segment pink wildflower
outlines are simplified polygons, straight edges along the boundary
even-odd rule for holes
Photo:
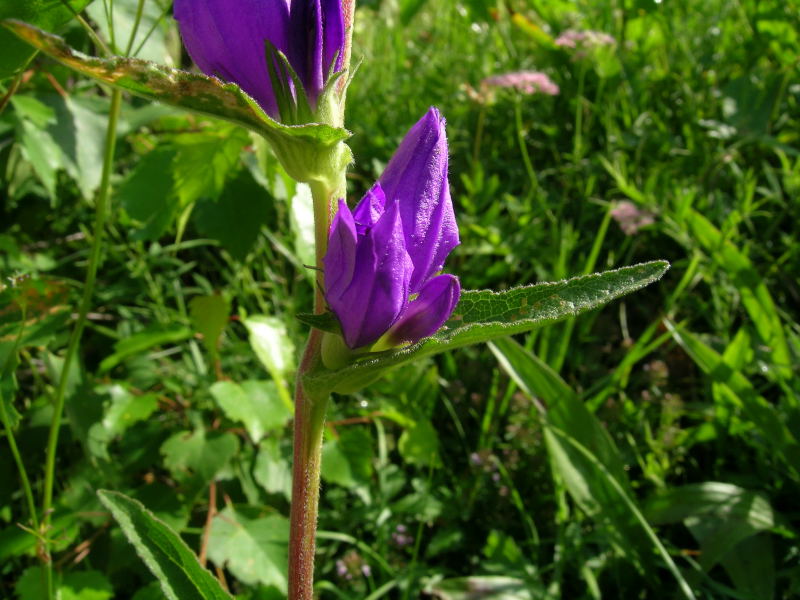
[[[611,212],[611,216],[615,220],[626,235],[635,235],[641,227],[653,224],[655,221],[654,215],[647,211],[640,210],[633,202],[627,201],[620,201]]]
[[[575,48],[580,47],[589,49],[604,46],[612,46],[616,44],[615,38],[606,33],[590,30],[574,30],[570,29],[561,33],[555,41],[556,46],[567,48]]]
[[[557,95],[560,91],[558,86],[544,73],[532,71],[518,71],[489,77],[483,80],[481,84],[482,88],[494,87],[513,88],[527,94],[533,94],[538,92],[550,95]]]

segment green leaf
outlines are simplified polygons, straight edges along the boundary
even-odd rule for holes
[[[210,198],[216,200],[224,190],[226,182],[239,166],[242,148],[251,142],[250,136],[242,129],[224,125],[199,132],[179,135],[172,140],[176,153],[174,161],[174,173],[175,189],[181,205],[185,206],[201,198]],[[263,189],[257,197],[264,197]]]
[[[341,335],[341,326],[336,316],[331,312],[326,312],[322,314],[304,313],[299,313],[295,315],[295,318],[303,324],[316,328],[322,331],[333,333]]]
[[[210,355],[217,356],[219,340],[230,318],[230,304],[225,297],[219,294],[193,297],[189,304],[190,317],[196,329],[203,337],[203,341]]]
[[[666,261],[656,261],[554,283],[545,283],[515,288],[503,292],[483,291],[464,291],[459,303],[450,319],[438,333],[408,348],[375,354],[345,368],[335,371],[322,368],[305,376],[304,383],[312,393],[325,393],[331,391],[350,393],[375,380],[385,370],[415,360],[460,347],[483,342],[531,330],[591,310],[658,280],[670,266]]]
[[[99,490],[98,495],[103,504],[109,509],[125,535],[135,548],[137,553],[161,584],[162,590],[169,600],[231,600],[231,596],[226,592],[208,570],[202,567],[194,554],[177,534],[159,520],[139,502],[117,492]]]
[[[114,591],[106,576],[97,570],[69,572],[57,577],[56,588],[57,597],[61,600],[109,600],[114,597]],[[21,600],[40,600],[47,597],[45,586],[46,579],[43,567],[35,566],[25,570],[15,586],[15,591]]]
[[[330,440],[324,444],[322,452],[322,464],[321,475],[324,481],[337,484],[347,488],[365,487],[369,482],[372,474],[372,456],[373,440],[367,429],[362,427],[355,427],[341,430],[338,439]]]
[[[219,567],[228,569],[237,579],[248,585],[263,584],[268,586],[273,585],[285,593],[287,586],[287,552],[289,532],[289,524],[286,518],[276,514],[264,517],[250,518],[228,506],[214,517],[209,538],[209,558]]]
[[[156,148],[139,159],[136,166],[128,175],[116,192],[117,199],[130,217],[140,223],[139,229],[132,234],[133,239],[151,241],[159,238],[173,222],[179,211],[178,199],[174,191],[172,163],[176,152],[170,147],[166,146]]]
[[[315,228],[314,221],[313,200],[310,188],[307,184],[299,183],[296,187],[295,193],[290,200],[290,223],[294,238],[294,247],[295,253],[300,263],[306,265],[314,265],[316,261],[315,252]],[[315,274],[313,269],[305,269],[306,276],[313,281]]]
[[[694,240],[727,272],[739,292],[743,305],[763,342],[768,346],[772,359],[772,367],[781,378],[789,380],[793,377],[792,368],[793,363],[779,315],[768,289],[757,270],[746,256],[701,214],[695,211],[690,211],[687,216],[687,222]]]
[[[436,431],[429,419],[422,419],[416,422],[402,433],[398,442],[398,449],[405,462],[422,467],[438,467],[442,465],[439,455],[439,439]]]
[[[269,432],[278,431],[284,427],[292,417],[292,413],[286,407],[281,400],[274,382],[249,380],[239,384],[229,381],[222,381],[214,383],[209,390],[228,418],[244,425],[253,442],[257,443]]]
[[[218,200],[206,199],[198,204],[193,214],[194,222],[202,234],[218,241],[235,259],[244,260],[254,245],[263,226],[268,224],[270,215],[268,204],[269,198],[265,191],[253,178],[247,170],[241,170],[236,178],[227,183]]]
[[[765,533],[775,527],[777,519],[769,501],[763,494],[724,482],[703,482],[660,491],[646,502],[645,511],[649,520],[657,524],[683,522],[700,544],[700,564],[707,572],[718,563],[722,564],[739,590],[760,600],[766,600],[774,597],[775,569],[771,540]]]
[[[239,446],[238,438],[232,433],[211,432],[207,436],[204,431],[198,429],[193,432],[185,431],[174,434],[161,445],[161,452],[164,456],[164,466],[169,469],[176,479],[183,480],[195,475],[201,478],[202,483],[207,483],[216,477],[225,467],[238,450]]]
[[[49,30],[54,29],[68,22],[73,16],[73,11],[80,12],[92,0],[23,0],[0,0],[0,20],[12,18],[21,20]],[[0,30],[0,80],[7,78],[23,70],[27,64],[35,54],[35,50],[23,43],[8,31]]]
[[[572,498],[589,515],[608,525],[606,529],[622,554],[634,553],[633,557],[640,566],[647,568],[650,561],[649,545],[659,553],[675,579],[684,597],[693,600],[695,595],[639,508],[633,494],[622,462],[610,436],[569,386],[547,365],[511,339],[507,338],[492,343],[491,347],[504,369],[528,395],[541,400],[547,407],[541,409],[544,413],[545,437],[553,470],[563,481]]]
[[[102,361],[99,368],[99,373],[105,373],[112,369],[126,359],[146,351],[156,346],[183,341],[192,337],[192,332],[188,328],[180,326],[163,327],[155,326],[126,338],[115,344],[114,348],[115,352]]]
[[[284,454],[281,450],[280,440],[274,436],[261,442],[256,460],[253,473],[255,480],[270,494],[283,494],[288,501],[291,497],[292,477],[290,462],[290,450]]]
[[[67,66],[87,76],[146,98],[224,119],[257,132],[285,151],[299,150],[308,156],[318,158],[315,153],[321,148],[330,148],[349,137],[350,133],[343,129],[317,123],[298,126],[285,126],[271,119],[253,99],[233,83],[224,83],[216,78],[179,70],[133,58],[118,57],[103,59],[82,54],[68,46],[62,39],[18,20],[3,21],[6,27],[26,42]],[[46,0],[53,3],[61,0]]]
[[[767,498],[762,494],[723,482],[704,482],[663,490],[649,500],[644,509],[649,520],[655,524],[672,523],[682,521],[691,527],[701,545],[700,565],[707,570],[716,565],[725,554],[743,540],[760,532],[772,529],[776,523],[775,515]]]
[[[275,378],[282,378],[292,373],[295,367],[295,349],[289,337],[285,324],[279,318],[260,315],[256,315],[246,319],[244,323],[250,333],[250,343],[257,356],[270,374]]]
[[[722,356],[689,332],[665,319],[664,322],[673,337],[702,370],[712,378],[718,390],[728,402],[739,408],[748,421],[760,430],[761,434],[757,439],[761,443],[769,446],[791,466],[796,472],[800,472],[800,444],[794,434],[786,425],[774,406],[758,393],[749,380],[740,372],[731,367]]]

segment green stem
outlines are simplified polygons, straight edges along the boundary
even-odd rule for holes
[[[125,51],[125,56],[130,56],[131,51],[140,25],[143,14],[144,0],[139,0],[137,6],[134,23],[130,35]]]
[[[85,327],[92,300],[98,267],[101,261],[104,232],[110,194],[110,180],[115,151],[118,120],[121,102],[121,91],[112,90],[105,144],[105,150],[100,187],[95,209],[95,220],[92,244],[83,292],[79,308],[77,320],[70,336],[54,400],[54,410],[46,448],[45,471],[42,506],[42,530],[44,534],[45,553],[49,558],[49,541],[47,537],[47,530],[50,525],[54,482],[56,451],[64,407],[69,374]],[[52,563],[49,559],[46,565],[49,595],[52,599]]]
[[[35,505],[35,501],[29,479],[17,445],[15,439],[9,417],[5,408],[5,402],[0,388],[0,420],[2,420],[8,442],[21,479],[23,491],[31,518],[31,522],[34,530],[39,531],[39,523]]]

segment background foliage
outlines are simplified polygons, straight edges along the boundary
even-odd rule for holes
[[[779,1],[522,1],[364,0],[358,4],[354,56],[364,59],[349,92],[347,125],[354,133],[349,197],[356,200],[374,180],[409,126],[433,103],[448,117],[452,189],[463,242],[447,264],[467,288],[502,288],[664,258],[674,265],[662,282],[599,311],[515,339],[459,351],[400,369],[362,393],[334,398],[325,443],[317,571],[321,598],[674,598],[691,589],[697,598],[791,598],[800,593],[798,526],[800,395],[798,380],[800,281],[797,57],[800,52],[800,6]],[[57,494],[51,535],[62,598],[149,600],[164,597],[95,492],[103,487],[133,496],[177,532],[239,599],[280,599],[285,588],[292,375],[306,328],[293,317],[312,306],[310,195],[282,172],[263,142],[233,125],[126,97],[114,172],[113,218],[89,325],[70,384],[57,464]],[[39,489],[52,396],[85,270],[94,195],[100,183],[108,91],[45,58],[10,53],[3,33],[1,69],[20,74],[0,81],[4,109],[0,116],[0,392],[34,490]],[[39,562],[16,466],[5,438],[0,449],[0,596],[25,600],[42,598]],[[146,0],[135,40],[136,1],[95,2],[81,13],[112,49],[173,66],[188,65],[166,0]],[[561,88],[556,97],[499,90],[491,101],[474,98],[483,77],[521,69],[544,70]],[[60,3],[39,24],[88,54],[99,52],[86,31]],[[582,52],[553,44],[567,29],[593,29],[614,35],[616,45]],[[627,200],[648,224],[638,227],[613,214]],[[17,16],[1,1],[1,16]]]

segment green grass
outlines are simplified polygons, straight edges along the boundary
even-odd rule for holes
[[[356,160],[349,180],[351,201],[370,186],[409,127],[433,104],[447,117],[451,186],[463,243],[447,263],[466,289],[499,289],[659,259],[673,263],[661,282],[593,313],[490,347],[472,347],[398,370],[368,389],[332,402],[325,452],[317,571],[321,598],[464,598],[469,581],[508,590],[503,598],[793,598],[800,592],[797,495],[800,491],[800,286],[800,203],[800,91],[796,82],[800,9],[795,3],[771,1],[486,2],[376,1],[359,3],[353,52],[364,59],[348,93],[347,123]],[[52,537],[60,580],[80,598],[161,598],[150,577],[95,495],[96,488],[114,489],[139,499],[200,552],[213,480],[218,510],[237,515],[246,532],[256,532],[288,515],[287,485],[291,426],[282,415],[255,425],[220,402],[210,387],[222,377],[281,401],[251,346],[244,320],[256,314],[284,319],[292,348],[301,348],[306,328],[292,317],[310,309],[313,292],[294,188],[262,143],[219,122],[126,98],[113,179],[112,221],[76,375],[71,381],[58,453]],[[0,295],[0,393],[38,502],[53,392],[84,278],[108,100],[105,91],[40,57],[0,117],[0,276],[31,275]],[[29,510],[11,450],[3,438],[0,448],[0,531],[0,598],[40,599],[35,537],[16,525],[30,526]],[[557,97],[499,90],[493,102],[481,105],[467,94],[487,76],[523,69],[544,70],[561,88]],[[240,598],[279,598],[279,594],[242,574],[248,557],[218,540],[209,562]],[[221,292],[232,309],[215,354],[192,333],[204,327],[192,318],[191,300]],[[603,30],[616,38],[616,47],[579,58],[551,41],[567,28]],[[609,213],[624,199],[652,215],[655,222],[627,236]],[[148,54],[180,61],[173,21],[164,19],[146,46]],[[70,44],[93,53],[87,34],[75,24],[64,32]]]

